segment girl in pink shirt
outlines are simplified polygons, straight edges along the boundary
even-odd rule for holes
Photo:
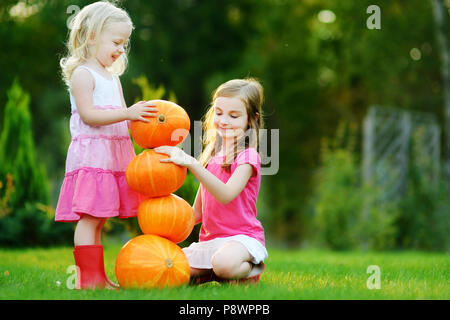
[[[204,149],[198,161],[178,148],[166,146],[155,148],[156,152],[165,153],[171,157],[160,161],[175,163],[188,168],[201,183],[193,206],[197,223],[202,223],[198,242],[183,249],[190,263],[192,283],[198,283],[214,280],[219,281],[230,281],[240,279],[240,282],[257,282],[264,269],[264,261],[268,255],[265,247],[264,230],[257,218],[256,203],[261,180],[260,169],[260,157],[257,151],[259,131],[263,126],[261,107],[263,100],[263,89],[259,82],[254,79],[235,79],[224,83],[215,90],[211,107],[207,112],[203,123],[204,135]]]

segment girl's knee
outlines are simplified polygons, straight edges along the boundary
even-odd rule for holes
[[[212,256],[211,260],[211,264],[213,268],[214,273],[219,277],[228,279],[235,278],[239,269],[240,265],[244,262],[236,258],[231,252],[223,250],[219,250]]]
[[[217,258],[213,259],[212,259],[211,263],[213,268],[213,272],[219,277],[222,278],[229,279],[233,278],[235,274],[234,269],[235,271],[235,266],[232,265],[229,261],[225,261]]]

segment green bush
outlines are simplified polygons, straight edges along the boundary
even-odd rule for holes
[[[439,174],[433,174],[432,161],[420,150],[413,137],[411,141],[409,168],[404,193],[389,200],[384,199],[382,189],[367,182],[363,184],[359,162],[353,149],[354,136],[345,125],[340,125],[335,141],[330,144],[324,143],[321,155],[322,165],[316,176],[314,195],[309,205],[313,216],[313,233],[311,237],[317,244],[340,250],[358,248],[364,248],[376,250],[403,249],[436,250],[450,250],[450,220],[447,213],[450,212],[449,185]]]
[[[53,220],[54,214],[53,209],[47,206],[49,201],[49,190],[47,176],[43,164],[39,161],[35,150],[32,127],[32,118],[29,109],[30,97],[28,93],[23,90],[16,78],[7,93],[8,99],[5,109],[3,130],[0,135],[0,191],[0,246],[41,246],[67,243],[71,241],[73,231],[71,226],[56,224]]]
[[[387,250],[394,249],[396,245],[397,230],[396,219],[399,215],[399,209],[397,204],[393,201],[369,205],[370,200],[366,200],[366,206],[363,210],[358,223],[357,232],[361,240],[359,248],[361,248],[376,250]],[[367,199],[373,198],[376,193],[375,188],[367,187],[363,196]]]
[[[0,220],[0,245],[10,247],[24,247],[47,246],[64,245],[72,242],[73,238],[73,226],[70,224],[58,224],[53,221],[54,213],[53,208],[34,202],[27,202],[25,205],[15,210],[14,214],[8,215]]]
[[[5,107],[3,129],[0,136],[0,158],[1,162],[0,173],[0,180],[5,182],[8,173],[12,175],[16,187],[11,195],[10,204],[13,209],[20,207],[27,201],[36,201],[46,203],[49,201],[49,189],[45,169],[42,163],[38,161],[34,144],[32,128],[32,117],[29,109],[30,99],[30,95],[22,89],[16,78],[7,93],[8,100]]]
[[[358,248],[383,249],[390,249],[395,243],[396,228],[394,224],[396,213],[396,207],[394,203],[377,203],[379,190],[369,184],[365,185],[362,182],[360,164],[355,153],[356,128],[352,128],[345,124],[341,124],[338,129],[337,136],[331,143],[324,141],[321,152],[321,158],[322,164],[315,177],[315,188],[310,205],[313,215],[312,240],[318,245],[338,250],[342,250]]]
[[[362,207],[362,196],[361,189],[358,188],[358,169],[351,153],[344,150],[337,150],[335,151],[325,151],[323,158],[323,166],[320,170],[317,177],[318,181],[318,186],[315,193],[314,206],[315,215],[314,218],[314,231],[315,237],[319,244],[324,244],[333,249],[348,249],[356,246],[358,241],[357,229],[356,227]]]
[[[406,194],[399,203],[399,215],[396,221],[397,229],[398,227],[397,246],[404,248],[427,250],[450,250],[450,221],[449,217],[450,207],[450,202],[449,197],[450,193],[448,182],[441,178],[433,183],[424,178],[419,172],[416,166],[411,166],[409,174],[408,186]]]

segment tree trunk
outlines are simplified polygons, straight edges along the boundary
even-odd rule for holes
[[[436,35],[438,43],[440,47],[441,57],[442,60],[441,69],[443,88],[445,122],[445,126],[444,130],[445,134],[444,152],[443,152],[445,159],[445,172],[447,181],[450,181],[450,56],[446,32],[447,30],[447,24],[448,16],[446,8],[444,4],[444,0],[431,0],[432,4],[436,28]]]

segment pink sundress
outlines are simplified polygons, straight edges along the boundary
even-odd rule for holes
[[[107,218],[117,216],[122,219],[136,216],[139,202],[139,194],[129,188],[125,178],[125,171],[128,164],[136,155],[129,135],[127,121],[118,122],[113,124],[101,126],[90,126],[84,123],[78,113],[74,97],[70,94],[71,108],[70,129],[72,140],[67,152],[65,176],[61,189],[54,219],[61,222],[76,222],[85,214],[100,218]],[[109,80],[92,69],[85,66],[79,66],[88,70],[95,79],[95,86],[93,94],[93,100],[94,108],[101,109],[114,109],[123,108],[118,83],[118,79],[115,75]]]

